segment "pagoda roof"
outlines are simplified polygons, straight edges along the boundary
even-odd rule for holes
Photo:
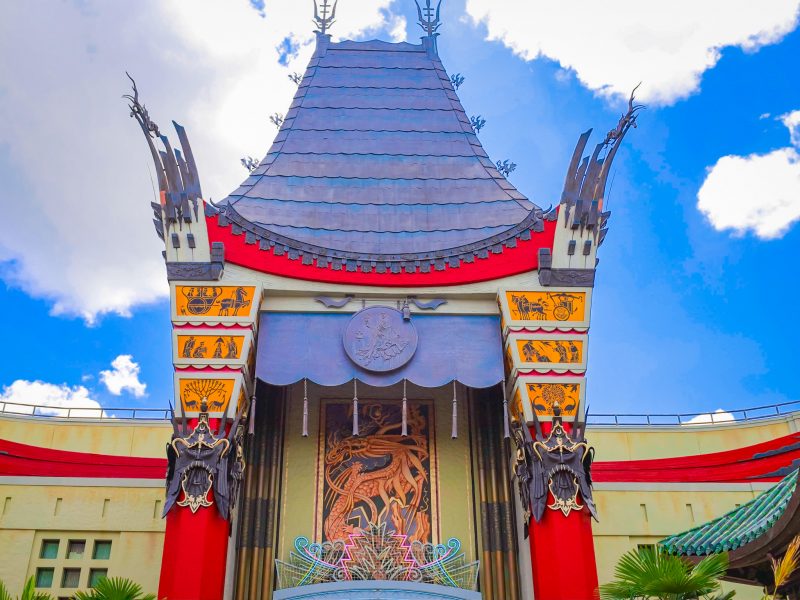
[[[269,152],[242,184],[220,204],[220,226],[232,224],[237,233],[247,232],[248,242],[263,249],[316,260],[317,265],[337,268],[399,272],[399,268],[438,269],[486,257],[544,230],[541,210],[507,181],[489,158],[476,135],[435,49],[435,37],[423,38],[421,45],[378,41],[331,43],[328,35],[318,34],[316,49]]]
[[[722,552],[731,552],[731,567],[740,566],[736,563],[751,562],[742,559],[753,554],[762,558],[766,556],[765,546],[780,545],[784,537],[796,534],[798,522],[796,517],[800,496],[797,485],[798,471],[794,470],[776,485],[745,504],[716,519],[682,533],[671,536],[658,543],[668,553],[691,556],[701,556]],[[785,531],[787,522],[792,524],[791,531]],[[772,548],[773,553],[777,553],[777,548]]]

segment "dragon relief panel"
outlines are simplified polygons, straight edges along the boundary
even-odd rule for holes
[[[408,401],[407,414],[408,436],[401,436],[401,404],[397,402],[362,401],[359,405],[360,436],[352,436],[353,406],[351,402],[329,401],[323,403],[319,466],[320,480],[317,487],[317,523],[318,539],[325,541],[341,540],[368,530],[372,526],[385,526],[388,533],[406,536],[410,542],[431,543],[438,535],[438,503],[433,414],[433,405],[429,402]]]

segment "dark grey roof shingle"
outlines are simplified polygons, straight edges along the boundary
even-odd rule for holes
[[[389,254],[413,261],[409,255],[434,252],[465,257],[505,239],[512,243],[539,219],[537,207],[498,173],[474,133],[446,73],[431,45],[374,41],[329,43],[329,36],[319,36],[318,45],[276,139],[260,166],[225,200],[227,217],[259,239],[278,240],[281,246],[307,252],[312,247],[327,255],[371,259]]]

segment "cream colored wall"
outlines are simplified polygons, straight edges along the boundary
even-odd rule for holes
[[[694,455],[732,450],[760,443],[797,432],[800,428],[800,413],[794,413],[785,417],[738,424],[733,423],[697,426],[698,425],[636,427],[590,426],[587,433],[597,452],[596,459],[600,461],[635,460]]]
[[[52,417],[31,417],[2,414],[0,418],[0,438],[13,442],[58,450],[126,456],[165,458],[165,445],[170,439],[172,428],[168,421],[111,419],[96,420],[90,419],[68,419]]]
[[[687,484],[595,483],[595,495],[600,521],[593,524],[594,541],[600,584],[613,580],[614,567],[622,554],[642,544],[654,544],[665,537],[691,528],[720,516],[753,498],[772,485],[767,483],[747,484]],[[791,416],[748,423],[701,426],[663,427],[596,427],[588,429],[587,436],[596,450],[596,460],[601,461],[650,459],[683,456],[731,450],[768,441],[798,431],[798,414]],[[726,589],[737,589],[737,599],[746,600],[762,598],[757,587],[726,584]]]
[[[75,589],[60,589],[63,567],[81,568],[80,587],[87,587],[89,567],[108,568],[108,576],[128,577],[141,584],[147,592],[156,592],[158,584],[164,533],[164,522],[160,515],[163,505],[163,488],[158,481],[145,486],[124,488],[111,486],[96,487],[72,485],[53,485],[59,480],[38,478],[26,478],[18,484],[0,483],[0,546],[4,558],[0,562],[0,577],[14,594],[20,591],[25,579],[35,573],[37,567],[55,567],[54,586],[46,591],[57,597],[74,593]],[[65,559],[66,543],[70,540],[87,540],[86,553],[81,561]],[[94,561],[90,559],[94,540],[112,540],[110,560]],[[61,541],[57,560],[48,560],[38,558],[43,539],[57,539]]]
[[[161,480],[43,478],[29,477],[0,477],[0,580],[4,581],[15,596],[20,590],[26,578],[34,574],[38,566],[55,567],[54,587],[48,590],[54,597],[67,596],[76,590],[60,589],[62,569],[66,567],[81,568],[81,586],[86,587],[90,567],[108,568],[108,575],[127,577],[139,582],[147,592],[157,592],[165,525],[161,517],[163,506],[163,484]],[[0,420],[0,439],[52,449],[112,455],[164,458],[164,448],[172,429],[168,422],[117,420],[77,420],[1,415]],[[65,560],[66,542],[70,539],[87,539],[87,556],[82,560]],[[111,559],[103,561],[91,561],[92,543],[97,540],[112,540]],[[58,560],[39,559],[42,539],[61,539]]]

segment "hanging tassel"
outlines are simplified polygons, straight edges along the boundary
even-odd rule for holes
[[[406,380],[404,377],[403,382],[403,387],[402,410],[402,417],[401,436],[406,438],[407,434],[407,408],[406,385]]]
[[[359,423],[358,408],[357,385],[357,381],[358,380],[354,379],[354,387],[353,410],[353,423],[352,436],[359,436]]]
[[[506,382],[504,378],[501,382],[503,394],[503,405],[504,427],[504,439],[510,439],[509,413],[508,408],[508,404],[506,392]]]
[[[451,439],[458,439],[458,424],[457,403],[456,382],[454,379],[453,384],[452,414]]]
[[[248,418],[248,434],[252,436],[255,431],[256,402],[256,396],[255,394],[251,397],[251,401],[250,408]]]
[[[308,397],[307,378],[304,378],[303,382],[304,388],[303,410],[302,433],[302,437],[308,437]]]

